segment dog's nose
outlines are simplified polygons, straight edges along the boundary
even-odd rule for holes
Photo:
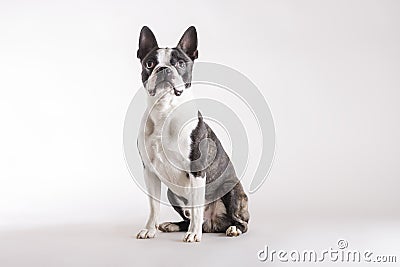
[[[169,68],[167,67],[160,67],[157,71],[157,73],[162,72],[167,73],[165,74],[169,74],[173,71]]]

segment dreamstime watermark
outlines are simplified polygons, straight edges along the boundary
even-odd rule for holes
[[[257,256],[258,260],[262,262],[328,262],[326,261],[335,262],[345,262],[349,263],[352,262],[357,263],[361,262],[372,263],[397,263],[397,257],[393,255],[375,255],[375,253],[369,250],[357,250],[349,249],[348,241],[344,239],[340,239],[337,243],[337,248],[331,248],[319,251],[313,250],[279,250],[271,249],[266,245],[263,250],[258,251]]]
[[[185,132],[183,128],[189,124],[197,121],[197,112],[186,112],[187,109],[194,106],[201,111],[203,117],[217,135],[231,159],[235,168],[236,174],[249,193],[255,193],[261,186],[267,177],[273,161],[275,150],[275,129],[272,114],[264,96],[258,88],[244,75],[238,71],[220,64],[205,62],[198,62],[193,66],[192,87],[184,90],[190,90],[195,97],[190,101],[182,103],[170,116],[179,116],[182,128],[177,131],[180,133]],[[131,175],[142,190],[148,194],[143,174],[142,160],[137,150],[137,137],[144,128],[142,118],[148,108],[146,99],[148,94],[144,88],[140,88],[134,96],[130,104],[125,118],[124,127],[123,143],[126,162]],[[162,149],[167,157],[168,162],[173,166],[177,166],[185,159],[181,156],[168,154],[170,143],[162,141]],[[230,187],[224,187],[215,198],[220,198],[229,191]],[[169,205],[166,195],[161,195],[160,202]],[[211,147],[213,143],[207,143],[205,147]],[[183,171],[194,171],[184,167]],[[140,155],[145,158],[149,155]]]

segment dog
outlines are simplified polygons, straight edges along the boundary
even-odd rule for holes
[[[192,72],[194,60],[198,58],[198,45],[197,32],[194,26],[188,27],[175,48],[159,48],[154,33],[145,25],[140,31],[138,55],[142,68],[141,76],[144,87],[147,92],[147,109],[144,113],[137,142],[139,152],[144,168],[144,177],[150,202],[150,214],[146,225],[137,235],[138,239],[154,238],[158,230],[165,232],[186,232],[183,242],[201,242],[202,232],[224,233],[228,236],[238,236],[248,230],[249,215],[248,206],[248,198],[235,172],[233,165],[217,137],[195,105],[185,105],[193,99],[192,90]],[[168,200],[181,217],[183,221],[158,223],[158,218],[160,207],[161,182],[168,187],[167,194]],[[191,124],[187,124],[188,116],[196,119]],[[179,110],[184,105],[187,109]]]

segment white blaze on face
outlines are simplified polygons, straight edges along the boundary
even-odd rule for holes
[[[171,56],[171,51],[173,51],[169,48],[165,48],[163,49],[159,49],[157,55],[158,64],[156,67],[156,68],[164,66],[170,66]]]

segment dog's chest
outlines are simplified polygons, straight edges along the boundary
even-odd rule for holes
[[[180,117],[172,116],[171,117],[160,114],[151,114],[154,116],[149,116],[146,122],[144,133],[144,147],[139,149],[142,156],[142,159],[146,168],[151,168],[154,173],[158,176],[160,180],[176,193],[182,196],[186,194],[185,189],[189,187],[189,180],[187,175],[190,170],[190,162],[189,158],[191,147],[191,133],[194,127],[192,125],[183,123]]]

